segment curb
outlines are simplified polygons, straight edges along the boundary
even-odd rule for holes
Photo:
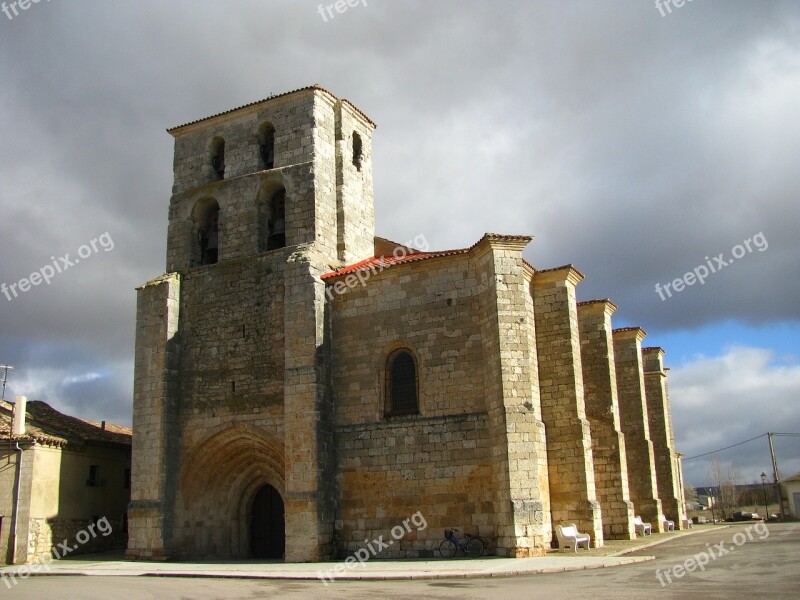
[[[347,574],[336,576],[328,583],[362,581],[389,581],[455,579],[484,579],[559,573],[622,566],[655,560],[655,556],[632,557],[594,564],[583,564],[575,563],[557,567],[539,567],[498,571],[485,570],[472,572],[456,571],[447,571],[424,573],[414,573],[412,569],[405,573],[384,573],[353,575]],[[202,578],[252,580],[318,581],[320,577],[308,574],[232,573],[207,571],[203,572],[169,571],[145,572],[102,571],[88,570],[63,571],[43,573],[31,573],[29,577],[78,576],[193,578]]]
[[[699,529],[697,530],[685,530],[665,538],[652,541],[652,542],[633,548],[620,551],[610,555],[612,557],[620,557],[635,552],[653,547],[674,540],[684,537],[705,532],[712,531],[712,529]],[[731,525],[723,525],[714,527],[713,532],[731,527]]]

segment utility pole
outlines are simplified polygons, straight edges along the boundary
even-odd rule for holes
[[[14,370],[14,367],[9,365],[0,365],[0,369],[3,369],[2,390],[2,395],[1,397],[4,401],[4,396],[5,392],[7,379],[8,375],[8,371]]]
[[[784,506],[782,490],[781,490],[779,473],[773,441],[773,433],[767,432],[771,457],[773,465],[773,470],[774,482],[781,513],[780,518],[783,518],[786,514],[786,510]]]

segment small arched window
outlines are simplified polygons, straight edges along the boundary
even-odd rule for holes
[[[282,248],[286,246],[286,229],[285,216],[286,194],[286,190],[282,187],[273,194],[269,206],[270,216],[268,222],[268,229],[267,250],[272,250]]]
[[[224,179],[225,173],[225,141],[221,138],[216,138],[212,141],[211,150],[211,164],[213,172],[217,180],[221,180]]]
[[[417,365],[413,355],[407,349],[397,349],[388,356],[386,367],[386,415],[391,416],[419,414]]]
[[[266,170],[274,168],[274,146],[275,130],[271,123],[264,123],[259,130],[259,152],[262,168]]]
[[[211,201],[198,216],[199,223],[198,232],[198,241],[200,249],[200,265],[216,264],[218,262],[219,246],[219,221],[220,209],[217,201]]]
[[[360,171],[362,166],[363,156],[363,149],[362,140],[359,134],[353,131],[352,154],[352,161],[354,166]]]

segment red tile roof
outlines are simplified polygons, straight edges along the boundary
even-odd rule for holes
[[[455,250],[436,252],[417,252],[411,253],[398,257],[392,255],[386,256],[372,257],[362,261],[322,275],[321,278],[325,280],[364,270],[371,270],[374,266],[380,271],[392,266],[414,262],[418,262],[446,256],[452,256],[469,253],[469,249],[459,249]]]
[[[51,445],[66,445],[70,443],[84,444],[89,443],[101,443],[130,446],[132,431],[129,427],[107,423],[104,428],[101,423],[84,420],[61,413],[42,401],[28,401],[26,412],[26,434],[21,436],[15,436],[11,434],[13,404],[0,400],[0,439],[19,441],[34,441]]]
[[[468,248],[431,252],[424,252],[381,238],[375,238],[381,241],[383,247],[392,243],[394,247],[404,249],[402,256],[397,257],[393,255],[385,254],[374,256],[356,263],[341,268],[322,275],[321,279],[326,280],[360,271],[371,270],[376,267],[380,272],[388,267],[438,258],[467,254],[477,246],[485,239],[516,241],[529,241],[534,238],[528,236],[506,235],[487,233],[477,242]]]

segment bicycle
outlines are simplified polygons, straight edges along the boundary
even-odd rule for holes
[[[478,538],[465,533],[463,542],[457,538],[455,533],[459,528],[445,529],[445,540],[440,543],[439,551],[443,558],[450,558],[454,556],[459,548],[467,556],[474,558],[480,557],[483,553],[484,549],[484,544],[482,540]]]

